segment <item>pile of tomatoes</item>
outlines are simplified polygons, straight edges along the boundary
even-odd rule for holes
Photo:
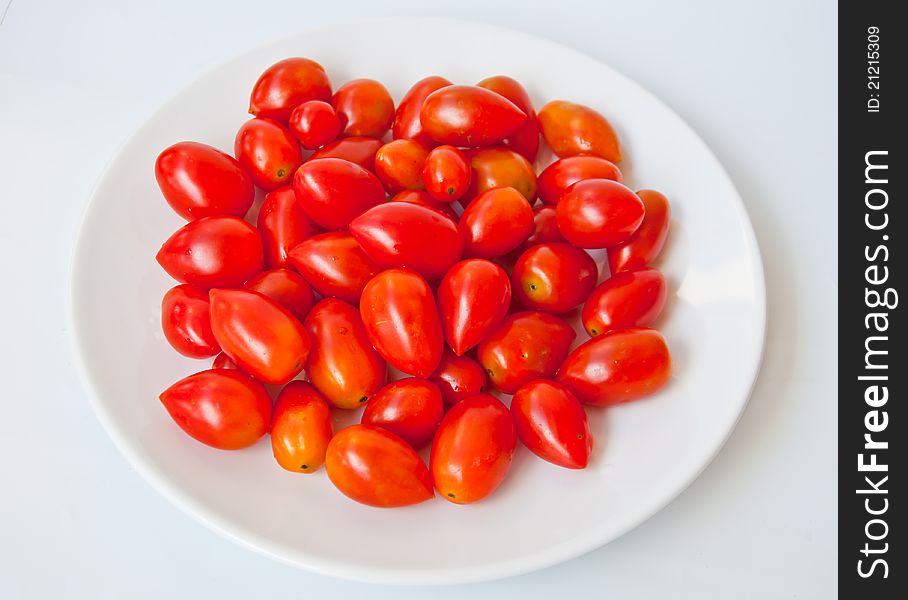
[[[179,283],[162,300],[162,323],[165,337],[180,354],[199,359],[215,356],[212,368],[184,378],[159,396],[174,421],[194,439],[219,449],[244,449],[269,433],[275,459],[287,471],[310,473],[325,465],[329,479],[348,497],[376,507],[404,506],[440,496],[455,503],[472,503],[492,494],[507,474],[519,440],[539,457],[566,468],[582,469],[588,464],[593,442],[584,406],[608,406],[640,398],[661,388],[670,377],[671,359],[663,336],[651,327],[667,299],[662,273],[649,266],[663,246],[671,219],[666,197],[652,190],[635,192],[622,184],[620,145],[610,123],[592,108],[560,100],[549,102],[537,114],[524,88],[510,77],[495,76],[473,85],[456,85],[437,75],[417,82],[397,105],[381,82],[356,79],[333,91],[325,70],[315,61],[293,57],[270,66],[253,85],[249,119],[236,134],[234,157],[202,143],[180,142],[161,152],[154,169],[166,202],[188,222],[165,241],[156,261]],[[332,409],[363,409],[361,423],[335,431]],[[598,285],[598,265],[586,250],[606,248],[610,276]],[[574,349],[576,333],[564,318],[578,310],[589,339]],[[534,166],[542,139],[558,158],[537,175]],[[258,188],[266,192],[255,219],[246,220]],[[513,395],[509,408],[489,391]],[[432,444],[428,466],[416,451]],[[408,376],[388,382],[394,369]]]

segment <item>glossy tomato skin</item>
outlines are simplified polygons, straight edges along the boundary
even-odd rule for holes
[[[223,352],[220,352],[214,359],[212,363],[212,369],[232,369],[239,370],[239,368],[233,360]]]
[[[255,118],[243,124],[237,134],[235,141],[235,153],[240,164],[250,175],[256,186],[268,191],[289,183],[296,169],[302,163],[302,157],[298,142],[287,128],[279,122],[269,119]]]
[[[347,136],[367,136],[380,138],[387,132],[391,125],[395,113],[393,100],[387,89],[380,82],[370,79],[357,79],[349,82],[337,89],[331,100],[332,105],[336,112],[341,124],[343,134]]]
[[[456,224],[459,220],[459,216],[451,207],[448,203],[437,200],[431,196],[424,190],[405,190],[400,192],[390,199],[393,202],[405,202],[423,206],[437,210],[449,218]]]
[[[446,347],[436,371],[428,378],[439,387],[445,404],[449,406],[469,397],[485,392],[487,385],[487,380],[485,371],[479,363],[468,355],[458,356]]]
[[[300,322],[293,314],[276,302],[259,293],[245,290],[212,289],[210,294],[212,330],[222,349],[243,371],[266,383],[283,384],[294,378],[303,369],[310,350],[310,338]]]
[[[512,314],[506,317],[496,330],[479,345],[476,356],[494,386],[505,393],[512,394],[521,386],[533,380],[552,376],[563,362],[576,335],[572,327],[559,317],[544,312],[527,311]]]
[[[590,107],[561,100],[548,102],[540,111],[538,117],[544,139],[555,154],[561,158],[583,154],[598,156],[614,163],[620,162],[622,157],[617,135],[611,125],[605,117]]]
[[[379,139],[370,137],[357,136],[340,139],[329,143],[315,151],[309,158],[307,162],[324,158],[334,158],[346,160],[354,163],[369,171],[374,171],[374,164],[375,156],[382,143]]]
[[[258,233],[252,225],[237,217],[205,217],[188,223],[174,233],[162,246],[156,256],[157,261],[171,277],[183,283],[187,283],[206,289],[218,286],[230,287],[241,285],[244,281],[261,272],[263,265],[262,243]]]
[[[315,297],[310,285],[297,273],[285,267],[264,272],[246,282],[243,288],[260,293],[284,307],[299,320],[302,321],[315,303]]]
[[[510,407],[518,437],[528,449],[548,462],[570,469],[583,469],[588,465],[593,443],[587,417],[582,405],[567,388],[556,382],[545,380],[534,380],[521,387],[514,395]]]
[[[380,269],[364,252],[348,232],[330,232],[314,236],[295,247],[290,253],[289,258],[292,265],[317,293],[325,297],[334,297],[353,304],[358,304],[360,296],[365,285]]]
[[[280,466],[286,470],[294,472],[309,473],[317,471],[324,462],[328,445],[333,435],[332,415],[326,400],[308,382],[296,380],[289,383],[281,390],[274,405],[270,432],[273,455]]]
[[[457,225],[437,211],[417,204],[404,202],[389,202],[369,209],[350,223],[350,232],[369,257],[378,265],[385,268],[407,267],[414,270],[431,280],[439,278],[462,257],[464,242],[463,237]]]
[[[510,101],[499,94],[478,86],[452,85],[440,88],[427,96],[420,111],[420,121],[425,131],[438,143],[464,147],[488,146],[498,143],[516,131],[527,119],[526,114]]]
[[[573,184],[586,179],[609,179],[619,182],[623,182],[623,176],[619,168],[608,160],[595,156],[580,155],[567,157],[557,160],[544,169],[539,175],[537,180],[538,194],[543,203],[553,206],[557,205],[560,198]]]
[[[521,193],[527,200],[530,205],[536,202],[536,173],[531,163],[518,153],[505,148],[491,147],[472,152],[470,157],[471,171],[469,188],[461,202],[466,205],[479,195],[487,190],[497,187],[512,187]]]
[[[593,291],[584,305],[581,320],[586,331],[592,337],[614,330],[635,327],[647,327],[656,320],[664,307],[667,295],[666,281],[659,270],[651,268],[645,268],[640,270],[620,272],[613,275]]]
[[[509,470],[516,447],[517,437],[513,421],[506,407],[496,398],[488,394],[480,394],[461,401],[450,408],[442,421],[434,438],[430,458],[430,468],[435,486],[443,498],[456,504],[468,504],[481,500],[496,490]]]
[[[397,435],[415,449],[425,446],[432,438],[444,414],[444,405],[441,393],[438,387],[430,381],[417,378],[405,378],[390,383],[377,392],[369,401],[362,417],[362,423],[380,427]]]
[[[390,364],[407,374],[422,378],[430,376],[437,367],[443,353],[444,341],[440,319],[431,289],[423,277],[414,271],[405,269],[391,269],[377,275],[365,286],[360,303],[360,311],[371,344]]]
[[[392,141],[380,147],[375,157],[375,172],[384,185],[386,190],[391,194],[407,189],[420,189],[424,188],[422,173],[423,166],[429,153],[428,149],[419,143],[412,140],[401,139]]]
[[[427,147],[435,146],[436,142],[424,131],[420,118],[420,112],[426,97],[436,90],[453,84],[441,76],[428,76],[414,84],[402,99],[396,110],[395,116],[392,125],[392,139],[412,139]]]
[[[314,150],[336,139],[340,133],[341,129],[340,120],[331,105],[326,102],[318,100],[312,100],[295,107],[289,117],[289,126],[295,137],[304,148]]]
[[[471,170],[469,161],[461,151],[453,146],[443,145],[433,149],[425,159],[421,174],[422,181],[427,192],[435,199],[444,202],[451,202],[460,198],[468,189],[470,184]]]
[[[598,406],[609,406],[642,398],[656,392],[666,384],[671,374],[671,357],[663,336],[654,329],[634,328],[606,333],[593,338],[572,351],[558,371],[557,380],[567,388],[583,403]]]
[[[462,215],[460,221],[465,242],[464,247],[464,254],[471,257],[494,258],[505,255],[516,248],[527,239],[534,229],[534,217],[532,209],[522,194],[513,188],[504,187],[487,190],[471,202]]]
[[[305,213],[297,200],[294,190],[289,185],[274,190],[266,195],[257,218],[257,228],[261,236],[266,266],[271,269],[287,266],[289,251],[301,242],[318,233],[320,229]]]
[[[167,340],[174,349],[181,354],[193,358],[204,358],[213,356],[219,352],[220,348],[211,329],[210,323],[208,293],[204,290],[187,284],[183,284],[170,289],[165,295],[162,301],[162,329]]]
[[[477,345],[498,326],[509,310],[511,301],[511,285],[506,271],[498,265],[485,259],[468,259],[455,264],[442,279],[437,292],[439,310],[446,339],[449,345],[456,355],[460,356]]]
[[[347,427],[336,434],[329,444],[326,459],[326,470],[331,481],[343,494],[356,501],[374,507],[389,508],[415,504],[434,498],[434,492],[429,471],[414,450],[397,435],[378,427],[361,424]]]
[[[520,154],[532,163],[536,158],[538,152],[540,140],[540,128],[535,110],[529,95],[520,83],[511,77],[500,75],[487,78],[481,81],[477,85],[500,94],[512,102],[527,115],[527,121],[505,139],[502,144]]]
[[[313,342],[306,369],[309,380],[334,406],[344,409],[358,408],[368,401],[385,383],[387,376],[387,365],[371,346],[358,310],[351,304],[332,298],[325,298],[314,307],[303,323]]]
[[[314,61],[299,56],[280,61],[271,66],[259,77],[252,90],[250,101],[249,112],[255,116],[275,119],[282,122],[287,122],[293,109],[300,104],[312,100],[328,101],[331,96],[331,86],[324,68]]]
[[[553,207],[543,205],[535,208],[533,212],[534,216],[534,230],[529,236],[511,255],[516,260],[523,252],[532,247],[540,244],[564,242],[566,241],[561,234],[557,224],[557,215],[556,211]]]
[[[529,309],[561,314],[569,311],[583,303],[594,289],[598,276],[598,270],[595,262],[588,253],[571,245],[563,243],[548,243],[534,246],[524,252],[518,259],[512,271],[512,281],[514,292],[521,304]]]
[[[561,233],[571,244],[583,248],[605,248],[617,245],[627,240],[639,227],[644,217],[644,206],[638,195],[622,184],[608,179],[591,179],[577,182],[562,196],[556,208],[558,226]]]
[[[172,418],[185,432],[198,441],[215,448],[225,450],[234,450],[248,447],[257,441],[268,431],[272,406],[271,399],[261,385],[239,370],[213,369],[200,372],[176,382],[160,395],[160,400]]]
[[[306,161],[296,172],[293,179],[293,186],[301,206],[308,216],[319,225],[330,230],[339,230],[347,227],[352,220],[370,208],[385,202],[385,190],[378,178],[372,173],[356,164],[342,159],[331,158]]]
[[[670,226],[671,214],[670,206],[666,197],[659,192],[652,190],[641,190],[637,194],[645,206],[645,214],[643,220],[638,228],[628,239],[608,249],[608,262],[612,273],[641,268],[651,263],[660,253],[666,240]]]

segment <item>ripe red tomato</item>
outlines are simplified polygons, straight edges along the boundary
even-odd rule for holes
[[[538,117],[544,139],[555,154],[561,158],[583,154],[598,156],[614,163],[621,162],[621,151],[616,133],[605,117],[590,107],[561,100],[548,102],[540,111]]]
[[[350,304],[333,298],[322,299],[312,310],[304,323],[313,343],[306,368],[309,381],[336,407],[346,409],[358,408],[368,401],[385,383],[387,376],[386,363],[371,346],[358,310]]]
[[[498,143],[516,131],[527,119],[527,115],[509,100],[499,94],[477,86],[452,85],[440,88],[427,96],[420,111],[420,119],[423,129],[438,143],[467,147],[487,146]]]
[[[161,317],[162,327],[165,337],[172,347],[181,354],[193,358],[204,358],[213,356],[219,352],[220,348],[212,332],[210,323],[208,294],[205,290],[186,284],[171,288],[165,295],[162,301],[162,313]]]
[[[374,348],[392,365],[403,372],[417,377],[426,378],[436,369],[440,360],[444,345],[441,323],[432,292],[425,279],[416,272],[404,269],[391,269],[377,275],[365,286],[360,303],[360,311],[369,338]]]
[[[449,218],[456,224],[459,220],[459,216],[451,207],[448,203],[437,200],[431,196],[424,190],[405,190],[400,192],[390,199],[393,202],[405,202],[419,205],[431,208],[439,211]]]
[[[555,206],[563,194],[576,182],[587,179],[609,179],[619,182],[623,182],[623,176],[618,167],[606,159],[595,156],[580,155],[567,157],[557,160],[544,169],[538,176],[538,195],[545,204]]]
[[[522,386],[513,396],[510,408],[515,424],[518,437],[528,449],[538,456],[554,464],[571,469],[584,469],[588,464],[593,442],[586,414],[581,404],[567,388],[555,382],[544,380],[536,380]]]
[[[443,418],[433,441],[430,458],[430,469],[436,488],[443,498],[458,504],[469,504],[485,498],[499,486],[509,470],[516,447],[517,438],[514,423],[506,407],[496,398],[488,394],[480,394],[456,403]]]
[[[332,106],[326,102],[318,100],[312,100],[303,103],[294,108],[289,118],[289,127],[301,145],[306,149],[314,150],[336,139],[341,132],[341,123]]]
[[[328,446],[326,460],[326,469],[330,480],[343,494],[356,501],[371,506],[389,508],[415,504],[434,498],[434,491],[428,470],[416,452],[398,436],[381,428],[361,424],[348,427],[335,434]]]
[[[155,257],[157,261],[171,277],[183,283],[187,283],[203,288],[237,286],[262,271],[263,265],[262,243],[258,233],[252,225],[237,217],[205,217],[188,223],[175,232],[162,246]]]
[[[558,229],[556,211],[553,207],[543,205],[534,209],[534,230],[530,235],[512,254],[516,254],[515,259],[523,252],[528,249],[539,244],[564,242],[566,241]]]
[[[468,259],[454,265],[442,279],[437,292],[438,304],[446,340],[456,355],[460,356],[478,344],[498,326],[509,310],[511,301],[511,285],[506,271],[495,263],[482,259]]]
[[[535,110],[528,94],[521,84],[511,77],[500,75],[487,78],[481,81],[477,85],[495,92],[503,96],[512,102],[527,115],[527,121],[503,141],[503,145],[519,153],[531,162],[535,161],[538,152],[539,144],[540,128]]]
[[[333,435],[332,414],[326,401],[308,382],[298,380],[289,382],[279,393],[273,411],[273,418],[270,431],[273,455],[280,466],[288,471],[310,473],[317,471],[324,462],[328,445]]]
[[[521,193],[527,200],[531,206],[536,200],[536,175],[533,166],[521,155],[513,151],[503,148],[485,148],[471,153],[470,162],[471,166],[470,185],[468,190],[461,200],[462,204],[468,205],[473,199],[487,190],[497,187],[512,187]]]
[[[528,308],[560,314],[570,311],[585,301],[595,287],[598,276],[596,262],[584,251],[564,243],[538,244],[524,252],[518,259],[512,271],[514,293],[522,304]]]
[[[635,327],[647,327],[658,318],[665,304],[667,293],[665,278],[657,269],[645,268],[640,270],[616,273],[593,291],[584,305],[581,318],[584,327],[592,338],[608,331]]]
[[[643,220],[638,228],[628,239],[608,249],[608,262],[612,273],[640,268],[652,262],[660,253],[667,237],[671,218],[670,206],[666,197],[662,194],[653,190],[641,190],[637,194],[645,206],[645,214]]]
[[[331,100],[333,106],[341,123],[343,133],[348,136],[367,136],[381,138],[390,128],[395,112],[394,104],[389,92],[380,82],[370,79],[357,79],[349,82],[337,89]]]
[[[385,191],[380,181],[375,175],[356,164],[342,159],[326,158],[313,161],[308,161],[297,170],[293,180],[294,189],[301,206],[313,221],[329,230],[339,230],[347,227],[352,220],[368,209],[385,201]]]
[[[315,236],[296,246],[289,254],[290,262],[316,292],[325,297],[333,297],[358,305],[360,296],[365,285],[380,269],[364,252],[348,232],[330,232]]]
[[[297,318],[302,321],[315,303],[315,298],[312,290],[306,281],[297,273],[286,268],[280,268],[264,272],[246,282],[243,288],[260,293],[281,305]]]
[[[381,140],[372,137],[357,136],[340,139],[329,143],[317,150],[308,158],[307,162],[325,158],[336,158],[346,160],[354,163],[369,171],[374,171],[374,161],[376,153],[382,145]]]
[[[417,378],[405,378],[391,383],[382,388],[370,399],[362,416],[362,423],[383,428],[397,435],[409,444],[415,449],[421,448],[431,440],[444,414],[444,404],[439,387],[430,381]]]
[[[427,149],[416,141],[404,139],[397,139],[382,146],[375,155],[375,172],[389,193],[393,194],[405,189],[420,189],[424,188],[422,177],[423,166],[429,153]]]
[[[256,82],[251,93],[249,112],[259,117],[270,118],[285,122],[289,119],[291,112],[296,106],[311,100],[328,101],[331,96],[331,86],[323,67],[312,60],[297,57],[279,61],[267,69]]]
[[[470,164],[465,155],[458,149],[449,145],[443,145],[433,149],[425,159],[421,175],[426,191],[435,199],[444,202],[451,202],[461,197],[469,188],[471,172]]]
[[[477,356],[493,385],[505,393],[512,394],[520,387],[534,379],[547,378],[554,374],[565,358],[576,335],[572,327],[561,318],[547,313],[529,311],[517,313],[507,316],[495,331],[479,344]]]
[[[509,187],[489,189],[473,200],[463,213],[460,221],[465,241],[464,254],[471,257],[493,258],[505,255],[523,243],[534,230],[534,215],[529,203],[516,189]]]
[[[431,375],[430,380],[439,387],[446,405],[452,405],[464,399],[475,395],[484,392],[487,384],[485,371],[480,364],[468,356],[457,356],[449,348],[445,348],[442,358],[435,372]]]
[[[567,358],[557,373],[557,381],[563,384],[583,403],[599,406],[607,406],[635,400],[656,392],[666,384],[671,374],[671,358],[665,340],[659,332],[651,329],[634,328],[603,334],[593,338],[577,348]]]
[[[576,182],[561,198],[556,208],[558,226],[561,233],[571,244],[584,248],[606,248],[626,241],[638,228],[644,217],[644,205],[638,196],[624,185],[615,181],[603,179],[590,179]]]
[[[445,78],[437,76],[429,76],[415,83],[405,95],[398,106],[392,126],[392,139],[412,139],[427,147],[435,146],[435,142],[424,130],[420,118],[420,112],[426,97],[436,90],[453,84]]]
[[[220,352],[214,359],[212,363],[212,369],[239,369],[239,367],[234,363],[232,359],[223,352]]]
[[[272,401],[262,386],[240,371],[225,369],[211,369],[191,375],[175,383],[160,395],[160,400],[171,417],[185,432],[198,441],[215,448],[226,450],[240,449],[252,445],[268,431],[272,406]]]
[[[245,290],[212,289],[209,294],[212,330],[223,351],[243,370],[263,382],[281,385],[291,380],[302,370],[310,349],[310,339],[302,324],[286,309],[276,302],[259,293]]]
[[[301,242],[318,233],[320,229],[306,214],[298,202],[292,187],[286,185],[267,194],[258,214],[257,227],[261,236],[266,266],[270,269],[287,266],[289,251]]]
[[[255,118],[248,121],[239,129],[235,141],[235,153],[240,164],[250,175],[255,185],[267,191],[289,183],[293,174],[302,161],[302,157],[298,142],[287,128],[278,122],[270,119]]]

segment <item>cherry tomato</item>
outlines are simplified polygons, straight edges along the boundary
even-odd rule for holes
[[[442,145],[432,150],[425,159],[421,175],[426,191],[435,199],[445,202],[451,202],[461,197],[469,189],[471,173],[470,163],[461,151],[451,145]]]
[[[330,83],[323,67],[312,60],[297,57],[279,61],[267,69],[259,78],[253,88],[250,100],[249,112],[254,115],[286,122],[296,106],[311,100],[328,101],[331,96]]]
[[[354,163],[369,171],[373,171],[375,155],[382,144],[381,140],[370,137],[357,136],[353,137],[343,138],[327,144],[314,152],[309,158],[307,162],[324,158],[336,158],[346,160]]]
[[[521,193],[531,205],[536,202],[536,175],[533,166],[521,155],[513,151],[503,148],[485,148],[472,153],[470,161],[471,166],[470,187],[460,202],[467,205],[476,197],[487,190],[497,187],[512,187]]]
[[[452,405],[468,397],[484,392],[487,384],[486,373],[480,364],[468,356],[457,356],[449,348],[445,348],[442,358],[435,372],[431,375],[430,380],[439,387],[446,405]]]
[[[511,314],[505,318],[498,328],[478,346],[477,356],[492,384],[505,393],[512,394],[520,387],[534,379],[547,378],[554,374],[565,358],[576,335],[572,327],[561,318],[547,313],[529,311]]]
[[[503,145],[519,153],[531,162],[535,161],[539,146],[540,128],[535,110],[528,94],[521,84],[511,77],[500,75],[487,78],[481,81],[477,85],[495,92],[503,96],[512,102],[527,115],[527,121],[503,141]]]
[[[561,314],[569,311],[583,303],[595,287],[598,276],[596,262],[584,251],[564,243],[551,243],[533,246],[521,255],[514,266],[512,273],[514,292],[520,302],[527,308]]]
[[[587,179],[609,179],[619,182],[623,182],[623,176],[618,167],[609,161],[600,157],[580,155],[564,158],[557,160],[544,169],[539,175],[537,182],[539,198],[546,204],[555,206],[563,194],[576,182]]]
[[[208,294],[205,290],[186,284],[171,288],[165,295],[162,301],[162,328],[166,339],[175,350],[181,354],[193,358],[204,358],[213,356],[219,352],[220,348],[212,332],[210,323]]]
[[[185,432],[198,441],[215,448],[225,450],[234,450],[248,447],[257,441],[268,431],[272,405],[271,399],[262,386],[238,370],[212,369],[191,375],[175,383],[160,395],[160,400],[172,418]]]
[[[240,164],[250,174],[255,185],[267,191],[289,183],[293,174],[302,161],[302,155],[297,141],[286,127],[274,120],[255,118],[245,123],[238,132],[235,141],[235,153]]]
[[[246,282],[243,288],[260,293],[281,305],[297,318],[302,321],[315,303],[315,298],[312,290],[306,281],[297,273],[286,268],[280,268],[264,272]]]
[[[460,356],[478,344],[498,326],[509,310],[511,301],[511,285],[506,271],[496,264],[484,259],[468,259],[453,266],[441,281],[437,292],[439,309],[446,340],[456,355]]]
[[[434,498],[431,478],[425,464],[411,447],[398,436],[381,428],[361,424],[348,427],[335,434],[328,446],[326,460],[326,470],[331,481],[343,494],[356,501],[371,506],[386,508],[415,504]]]
[[[457,146],[472,147],[494,145],[514,133],[527,119],[527,115],[509,100],[499,94],[478,86],[452,85],[440,88],[427,96],[420,111],[420,120],[423,128],[436,142]]]
[[[571,392],[561,384],[545,380],[535,380],[524,385],[514,394],[510,408],[515,424],[518,437],[528,449],[548,462],[571,469],[584,469],[588,464],[593,442],[586,414],[581,404]]]
[[[561,198],[556,208],[558,226],[562,235],[573,245],[584,248],[603,248],[613,246],[627,240],[640,225],[644,217],[644,206],[638,195],[622,184],[608,179],[590,179],[576,182]]]
[[[451,407],[441,422],[433,442],[430,458],[430,470],[436,488],[445,499],[458,504],[469,504],[483,499],[493,492],[501,483],[509,470],[516,447],[517,436],[512,418],[507,409],[500,400],[488,394],[480,394],[461,401]]]
[[[212,289],[210,295],[212,330],[223,351],[243,370],[263,382],[282,385],[294,378],[303,368],[310,349],[310,339],[302,324],[286,309],[276,302],[259,293],[245,290]]]
[[[223,352],[220,352],[214,359],[212,363],[212,369],[239,369],[239,367],[234,363],[232,359]]]
[[[423,129],[420,119],[420,112],[426,97],[436,90],[453,84],[446,79],[438,76],[429,76],[419,81],[410,88],[401,101],[397,108],[392,126],[392,139],[412,139],[427,147],[435,146],[435,142]]]
[[[312,100],[295,107],[289,117],[289,127],[301,145],[306,149],[314,150],[336,139],[341,132],[341,123],[332,106],[326,102],[318,100]]]
[[[463,237],[457,225],[437,211],[414,203],[392,202],[372,207],[350,223],[350,232],[369,257],[378,265],[386,268],[405,267],[413,269],[429,279],[438,279],[456,262],[461,258],[463,249]]]
[[[357,408],[367,402],[385,383],[387,376],[386,363],[371,346],[358,310],[350,304],[333,298],[327,298],[320,301],[311,311],[304,324],[313,342],[306,369],[309,380],[335,407],[346,409]]]
[[[652,262],[660,253],[667,237],[671,218],[670,206],[666,197],[662,194],[653,190],[641,190],[637,194],[645,206],[645,214],[643,220],[638,228],[628,239],[608,249],[608,262],[612,273],[640,268]]]
[[[423,189],[422,168],[428,154],[428,150],[416,141],[404,139],[397,139],[382,146],[375,155],[375,172],[389,193],[393,194],[405,189]]]
[[[165,149],[158,157],[155,164],[155,177],[166,201],[177,214],[188,220],[209,216],[232,216],[243,217],[254,201],[254,189],[252,181],[233,157],[210,146],[195,142],[180,142]]]
[[[595,337],[575,349],[566,359],[557,374],[557,381],[563,384],[583,403],[599,406],[609,406],[638,399],[656,392],[666,384],[671,374],[671,358],[664,338],[657,330],[634,328],[603,334]]]
[[[356,164],[342,159],[326,158],[307,162],[297,170],[293,180],[294,189],[301,206],[313,221],[329,230],[339,230],[347,227],[353,219],[368,209],[385,201],[385,191],[380,181],[375,175]]]
[[[331,232],[312,237],[295,247],[290,253],[289,258],[291,263],[316,292],[325,297],[334,297],[356,305],[366,284],[380,269],[364,252],[348,232]]]
[[[439,201],[432,197],[424,190],[405,190],[400,192],[390,199],[393,202],[405,202],[428,207],[439,211],[449,218],[456,224],[460,218],[456,212],[452,209],[448,203]]]
[[[332,415],[326,400],[306,381],[291,381],[281,391],[275,403],[270,433],[273,454],[279,465],[288,471],[310,473],[317,471],[324,462],[328,445],[333,435]]]
[[[478,196],[465,210],[460,221],[465,241],[464,255],[474,257],[493,258],[505,255],[523,243],[534,230],[534,215],[529,203],[516,189],[508,187],[490,189]]]
[[[360,311],[369,338],[374,348],[392,365],[403,372],[417,377],[426,378],[436,369],[441,358],[444,345],[441,323],[431,290],[424,278],[414,271],[403,269],[391,269],[377,275],[365,286],[360,303]]]
[[[534,230],[526,240],[514,251],[517,255],[515,259],[524,251],[539,244],[549,243],[566,242],[558,229],[556,211],[553,207],[547,206],[540,206],[534,209]]]
[[[561,158],[583,154],[598,156],[614,163],[621,162],[621,151],[616,133],[605,117],[590,107],[561,100],[548,102],[540,111],[538,117],[544,139],[555,154]]]
[[[217,286],[230,287],[239,285],[262,270],[263,266],[262,244],[258,233],[252,225],[237,217],[205,217],[188,223],[174,233],[162,246],[155,257],[157,261],[171,277],[183,283],[187,283],[206,289]]]
[[[591,337],[613,330],[635,327],[647,327],[658,318],[665,304],[667,293],[665,278],[657,269],[645,268],[640,270],[621,272],[613,275],[592,292],[583,308],[581,319],[584,327]]]
[[[444,414],[444,405],[441,393],[435,384],[427,380],[416,378],[406,378],[391,383],[382,388],[370,399],[362,416],[362,423],[377,426],[396,434],[414,448],[419,449],[428,443],[432,438]]]
[[[270,269],[287,266],[289,252],[298,244],[319,232],[319,228],[302,209],[291,186],[285,186],[267,193],[258,215],[257,228],[261,236],[266,266]]]
[[[380,138],[387,132],[391,125],[395,112],[393,100],[388,91],[380,82],[370,79],[357,79],[349,82],[337,89],[331,100],[333,106],[341,123],[344,134],[348,136],[367,136]]]

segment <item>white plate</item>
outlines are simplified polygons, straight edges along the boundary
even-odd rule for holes
[[[703,470],[727,438],[746,402],[760,363],[765,323],[765,294],[762,267],[751,225],[732,182],[705,144],[677,115],[643,89],[606,66],[568,48],[518,32],[467,22],[399,18],[340,25],[311,31],[261,47],[224,64],[187,87],[146,122],[122,148],[100,180],[86,210],[73,263],[72,322],[76,359],[98,416],[124,455],[147,480],[177,505],[218,532],[284,562],[331,575],[374,582],[441,583],[474,581],[518,574],[567,560],[616,538],[664,507]],[[622,165],[632,186],[659,188],[671,199],[674,215],[671,237],[660,264],[670,283],[670,300],[660,323],[675,358],[675,375],[665,390],[653,398],[606,411],[590,410],[596,444],[590,469],[578,472],[557,468],[520,449],[508,478],[492,497],[472,506],[456,506],[440,499],[404,509],[384,510],[357,505],[341,496],[322,472],[308,476],[288,474],[274,464],[267,439],[247,450],[231,453],[212,450],[192,440],[172,423],[156,396],[176,379],[208,367],[208,362],[182,358],[170,350],[160,331],[160,298],[173,283],[153,260],[160,243],[183,222],[165,205],[152,175],[155,156],[177,140],[197,140],[231,151],[236,128],[245,120],[249,90],[260,72],[278,59],[296,55],[314,58],[325,66],[335,86],[355,77],[374,77],[385,83],[397,100],[416,79],[435,73],[465,84],[502,72],[524,82],[538,107],[551,98],[565,98],[595,106],[611,119],[623,141],[626,160]]]

